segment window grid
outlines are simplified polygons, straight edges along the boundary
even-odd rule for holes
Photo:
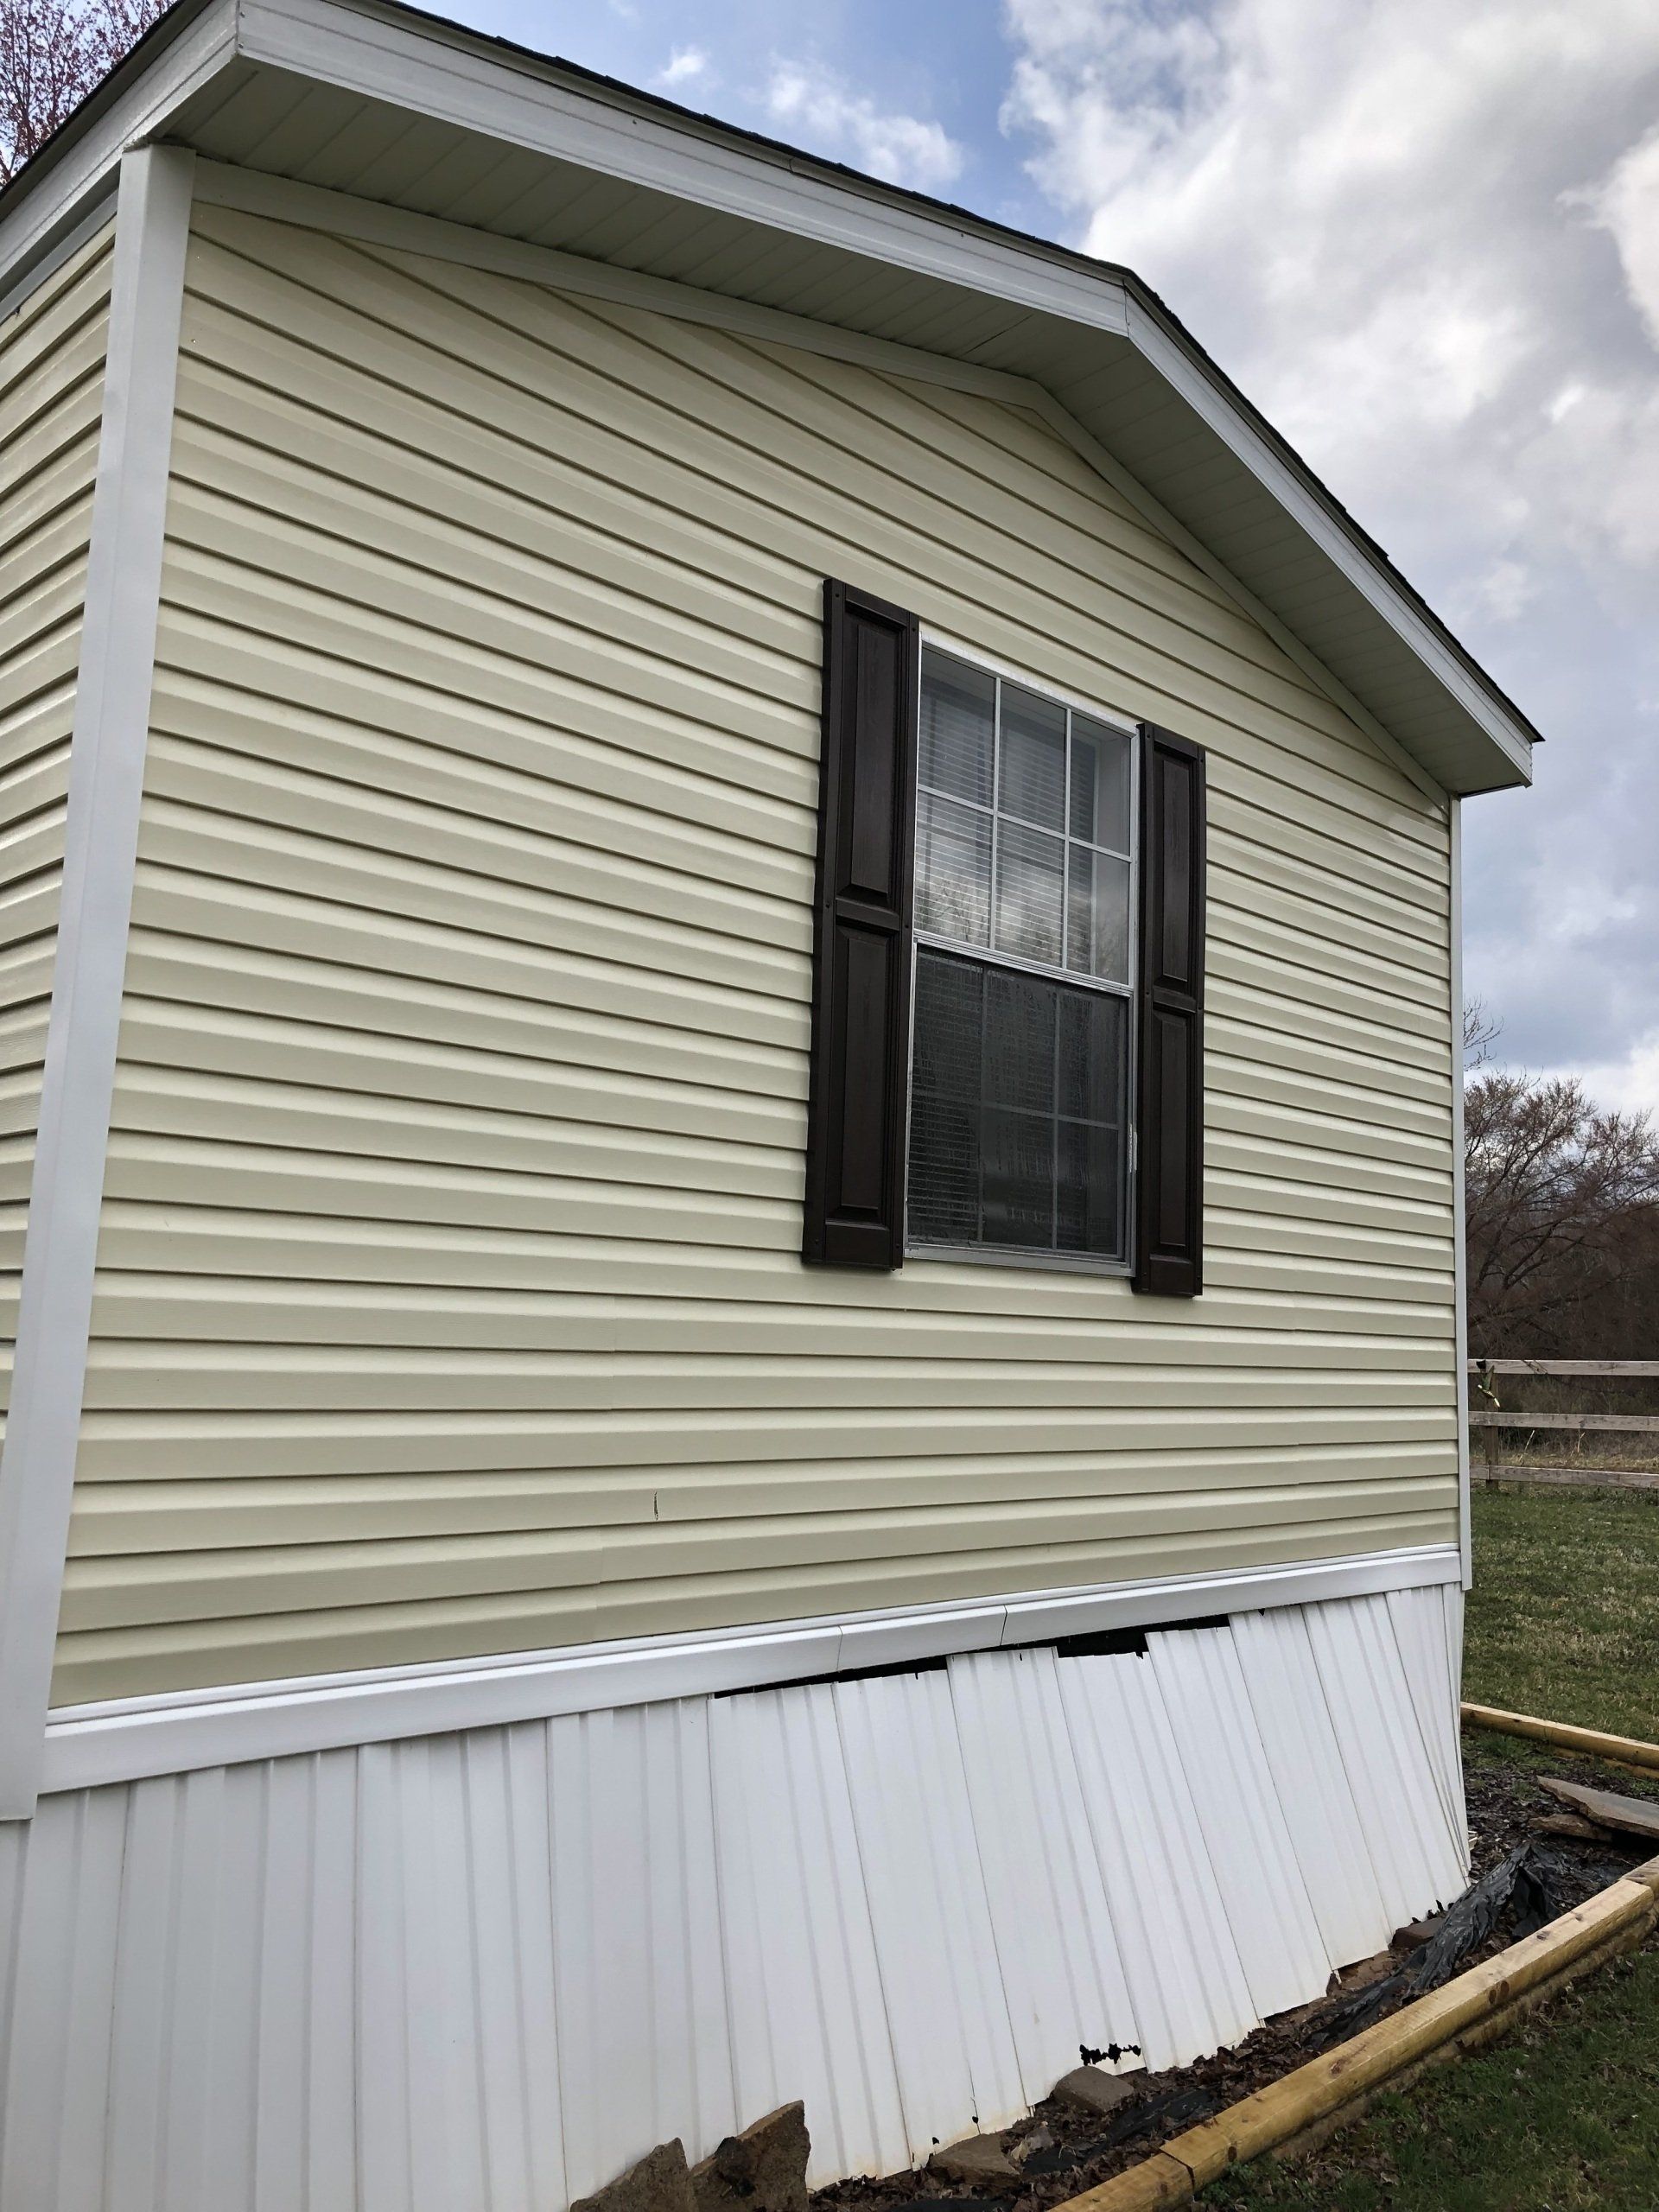
[[[1117,1110],[1110,1114],[1077,1114],[1063,1109],[1062,1033],[1065,1018],[1057,995],[1049,1043],[1051,1108],[1021,1106],[994,1095],[988,1086],[990,1058],[982,1049],[976,1055],[975,1125],[983,1131],[988,1113],[1025,1123],[1041,1123],[1048,1132],[1049,1234],[1046,1244],[1022,1243],[987,1235],[986,1154],[982,1145],[978,1156],[974,1194],[975,1248],[981,1255],[1050,1256],[1067,1265],[1101,1269],[1122,1262],[1109,1255],[1060,1243],[1061,1139],[1065,1130],[1101,1130],[1120,1139],[1123,1138],[1128,1055],[1133,1047],[1127,1033],[1120,1041],[1118,1067],[1126,1082],[1114,1102]],[[929,946],[976,976],[982,1036],[985,1022],[990,971],[997,963],[986,961],[976,950]],[[1128,1150],[1121,1141],[1115,1154],[1114,1197],[1119,1243],[1127,1240]],[[1046,968],[1025,969],[1057,986],[1060,992],[1075,988],[1073,979]],[[922,1247],[944,1251],[959,1248],[924,1237]],[[921,1091],[912,1074],[912,1097]],[[929,1091],[929,1102],[944,1095]]]
[[[918,944],[969,953],[1033,973],[1061,976],[1077,985],[1131,997],[1134,984],[1071,967],[1065,958],[1071,941],[1071,852],[1073,849],[1120,861],[1130,869],[1130,938],[1128,955],[1133,966],[1135,923],[1134,853],[1074,835],[1071,829],[1075,708],[1058,699],[1051,701],[1065,713],[1065,766],[1060,832],[1001,803],[1003,727],[1001,674],[988,671],[993,683],[991,800],[984,803],[918,777],[918,792],[989,818],[991,832],[986,940],[983,944],[920,929],[914,932]],[[1060,961],[1052,964],[1006,950],[995,943],[1001,850],[1001,825],[1004,819],[1060,844],[1062,857]],[[1135,801],[1132,765],[1128,812],[1132,842]],[[1103,721],[1116,736],[1128,734]]]
[[[1064,988],[1078,988],[1132,1002],[1138,932],[1135,825],[1137,819],[1139,762],[1131,747],[1127,794],[1128,850],[1072,835],[1074,721],[1080,712],[1117,736],[1128,737],[1118,723],[1042,692],[1064,715],[1064,776],[1060,831],[1002,805],[1003,691],[1006,680],[999,671],[983,670],[993,683],[990,799],[985,803],[918,778],[917,792],[990,818],[989,887],[984,944],[918,929],[912,933],[917,949],[950,954],[980,967],[982,1020],[985,990],[983,970],[992,965],[1049,980]],[[1111,1116],[1080,1116],[1060,1112],[1061,1021],[1058,1007],[1052,1036],[1052,1112],[1001,1106],[995,1110],[1050,1122],[1050,1236],[1047,1247],[991,1242],[986,1238],[986,1154],[980,1145],[976,1191],[976,1243],[966,1248],[920,1238],[919,1249],[982,1260],[1043,1261],[1090,1272],[1127,1273],[1131,1237],[1128,1217],[1132,1135],[1128,1122],[1136,1048],[1134,1021],[1126,1007],[1119,1090]],[[1004,818],[1058,842],[1062,856],[1060,961],[1052,963],[1004,950],[995,944],[1001,823]],[[1128,934],[1125,957],[1129,980],[1121,982],[1066,965],[1071,940],[1072,874],[1070,855],[1073,848],[1121,861],[1128,870]],[[1060,1245],[1060,1134],[1066,1128],[1102,1129],[1117,1137],[1115,1179],[1118,1254],[1110,1257]],[[975,1115],[982,1132],[990,1102],[987,1095],[988,1056],[981,1047]],[[916,1091],[912,1013],[911,1099]],[[931,647],[944,659],[954,658],[948,648]]]

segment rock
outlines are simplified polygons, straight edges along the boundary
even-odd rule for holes
[[[1127,2082],[1096,2067],[1086,2065],[1076,2068],[1055,2083],[1051,2094],[1064,2102],[1097,2115],[1109,2114],[1136,2093]]]
[[[1549,1776],[1537,1777],[1539,1786],[1564,1802],[1573,1812],[1603,1827],[1631,1834],[1651,1843],[1659,1840],[1659,1803],[1651,1799],[1636,1798],[1590,1787]]]
[[[1382,1980],[1396,1970],[1398,1963],[1390,1952],[1384,1951],[1342,1969],[1338,1978],[1338,1986],[1341,1994],[1349,1995]]]
[[[593,2195],[573,2204],[569,2212],[696,2212],[690,2173],[681,2139],[676,2139],[657,2146],[634,2165]]]
[[[1046,2126],[1039,2126],[1030,2129],[1016,2139],[1007,2141],[1004,2145],[1007,2157],[1023,2174],[1033,2158],[1053,2148],[1057,2139]]]
[[[695,2212],[807,2212],[806,2173],[810,2145],[802,2103],[798,2101],[776,2109],[719,2144],[714,2152],[690,2170],[690,2187]]]
[[[1432,1940],[1441,1926],[1445,1916],[1437,1914],[1407,1924],[1397,1929],[1390,1939],[1390,1949],[1395,1951],[1414,1951],[1421,1948]]]
[[[1610,1833],[1586,1817],[1573,1813],[1533,1815],[1527,1822],[1530,1832],[1562,1839],[1605,1844],[1610,1840]]]
[[[950,2180],[971,2183],[1018,2180],[1018,2171],[1007,2156],[1001,2135],[988,2134],[965,2139],[934,2152],[929,2162],[929,2169]]]

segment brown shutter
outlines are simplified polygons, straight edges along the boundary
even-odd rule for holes
[[[810,1080],[803,1257],[811,1262],[893,1269],[902,1260],[912,939],[912,868],[918,642],[917,618],[833,580],[824,586],[824,653]]]
[[[1156,1294],[1192,1296],[1203,1288],[1203,1022],[1205,884],[1205,766],[1202,749],[1160,728],[1143,724],[1141,734],[1141,918],[1135,1289]]]

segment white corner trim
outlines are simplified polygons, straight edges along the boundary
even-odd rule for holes
[[[1463,975],[1461,800],[1453,796],[1449,807],[1449,913],[1450,962],[1449,988],[1452,1051],[1455,1344],[1461,1585],[1465,1591],[1472,1586],[1472,1570],[1468,1358],[1468,1281],[1466,1229]]]
[[[732,1630],[211,1688],[61,1708],[48,1716],[41,1792],[59,1792],[195,1769],[670,1700],[719,1694],[1099,1630],[1176,1624],[1183,1620],[1457,1582],[1459,1548],[1446,1544],[1413,1549],[754,1627]]]
[[[1442,786],[1287,628],[1043,386],[1033,379],[652,276],[327,189],[203,159],[197,164],[197,201],[321,232],[387,251],[419,254],[464,267],[644,310],[968,393],[1033,414],[1134,507],[1148,524],[1201,569],[1373,743],[1385,758],[1440,809],[1446,798]]]
[[[41,1764],[75,1465],[149,719],[194,156],[174,149],[149,149],[123,156],[118,188],[105,377],[70,762],[62,895],[20,1298],[10,1409],[0,1463],[0,1818],[32,1811]]]

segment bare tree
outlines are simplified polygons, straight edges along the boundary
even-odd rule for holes
[[[1483,1001],[1477,999],[1465,1003],[1463,1011],[1463,1062],[1465,1072],[1484,1066],[1491,1060],[1492,1046],[1503,1030],[1502,1020],[1490,1014]]]
[[[31,156],[67,119],[164,10],[168,0],[0,0],[0,185],[9,184]]]
[[[1479,1076],[1465,1090],[1465,1176],[1471,1345],[1478,1354],[1543,1353],[1586,1302],[1614,1294],[1633,1238],[1645,1245],[1659,1210],[1659,1141],[1644,1116],[1599,1110],[1577,1082],[1490,1071]]]

